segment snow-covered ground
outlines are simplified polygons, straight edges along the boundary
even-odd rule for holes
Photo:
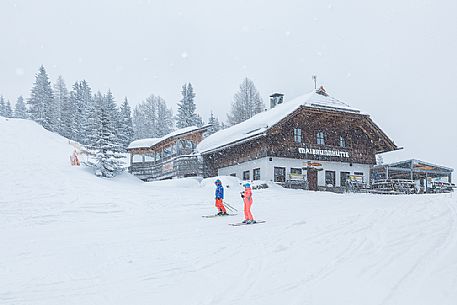
[[[318,193],[274,188],[254,191],[253,215],[268,223],[249,226],[233,227],[226,224],[242,220],[242,216],[206,219],[200,216],[214,213],[212,180],[183,179],[151,183],[144,183],[126,174],[112,180],[97,178],[87,168],[70,166],[69,157],[73,149],[64,138],[46,131],[33,122],[0,118],[0,305],[67,304],[263,304],[348,304],[414,304],[457,305],[457,199],[456,194],[396,196]],[[226,201],[241,210],[238,181],[222,177],[226,190]]]

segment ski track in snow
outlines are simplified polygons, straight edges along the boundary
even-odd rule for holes
[[[143,183],[127,174],[111,180],[97,178],[87,169],[69,166],[69,156],[73,149],[65,139],[49,133],[32,122],[0,119],[0,183],[1,189],[0,212],[0,304],[10,305],[95,304],[192,304],[198,305],[259,304],[303,304],[320,305],[333,304],[394,305],[398,304],[433,305],[457,305],[457,199],[456,194],[393,196],[318,193],[276,188],[254,191],[253,215],[268,222],[262,225],[233,227],[226,224],[243,219],[242,203],[237,184],[226,189],[226,200],[239,210],[237,217],[201,218],[215,212],[212,181],[199,182],[193,179],[174,180],[155,183]]]

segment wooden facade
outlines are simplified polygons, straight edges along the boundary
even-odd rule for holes
[[[214,176],[218,175],[218,169],[265,157],[276,157],[322,161],[331,161],[364,164],[372,165],[376,164],[376,154],[398,149],[396,145],[375,125],[368,115],[352,112],[347,112],[302,106],[295,111],[267,130],[265,133],[244,139],[238,142],[203,153],[206,176]],[[299,148],[307,148],[325,152],[321,154],[306,154]],[[342,152],[347,156],[324,155],[328,151],[335,151]],[[318,144],[316,137],[320,131],[324,136],[323,143]],[[294,129],[300,129],[300,142],[294,135]]]

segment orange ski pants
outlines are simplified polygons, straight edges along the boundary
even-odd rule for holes
[[[224,212],[222,213],[226,213],[226,210],[222,199],[216,199],[216,204],[215,204],[219,211]]]
[[[245,198],[244,201],[244,208],[245,220],[253,220],[253,217],[250,210],[252,203],[252,198],[248,199],[249,198]]]

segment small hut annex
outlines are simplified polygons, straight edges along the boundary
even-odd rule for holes
[[[134,141],[130,144],[127,150],[130,155],[130,163],[129,172],[136,176],[142,180],[147,181],[196,176],[203,176],[203,166],[201,157],[195,153],[195,149],[198,143],[200,143],[207,132],[210,126],[198,127],[193,126],[188,128],[179,129],[161,138],[154,138],[142,139]]]
[[[378,190],[389,189],[389,184],[395,183],[404,187],[409,185],[412,193],[431,193],[452,192],[455,186],[452,182],[452,177],[453,169],[446,167],[415,159],[410,160],[402,161],[389,164],[385,164],[374,166],[372,170],[372,178],[375,182],[374,189]]]

